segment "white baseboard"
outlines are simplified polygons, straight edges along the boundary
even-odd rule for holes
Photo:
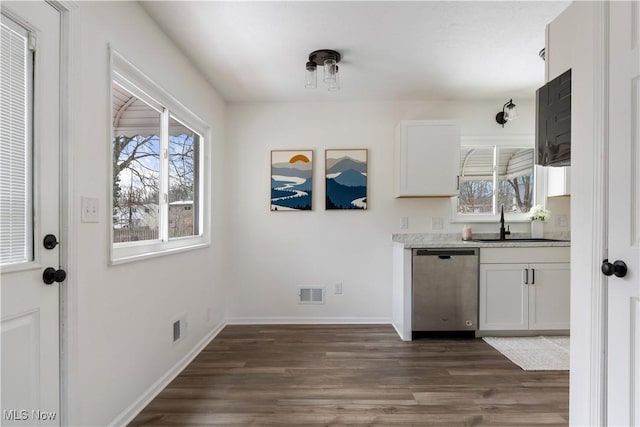
[[[392,323],[392,325],[394,328],[399,337],[404,341],[412,341],[412,337],[410,333],[409,336],[406,336],[402,333],[404,332],[395,325],[397,324]]]
[[[263,324],[391,324],[391,318],[371,318],[349,317],[231,317],[233,318],[228,318],[226,323],[230,325],[249,325],[254,324],[258,325]]]
[[[174,379],[192,362],[195,358],[221,331],[226,325],[226,321],[219,324],[208,334],[202,339],[177,363],[162,376],[137,399],[109,424],[111,426],[126,426]]]

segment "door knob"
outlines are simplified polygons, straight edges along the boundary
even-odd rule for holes
[[[43,282],[49,286],[55,282],[59,283],[64,281],[66,278],[66,272],[62,269],[57,270],[51,267],[47,267],[43,272]]]
[[[52,234],[47,234],[44,238],[43,240],[43,244],[44,248],[50,250],[55,248],[59,243],[57,240],[56,236]]]
[[[620,260],[616,260],[613,264],[608,261],[608,259],[605,259],[601,267],[601,270],[604,275],[609,276],[615,275],[617,277],[625,277],[627,273],[627,266],[625,262]]]

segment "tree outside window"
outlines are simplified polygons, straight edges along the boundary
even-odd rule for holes
[[[152,100],[136,95],[114,80],[113,87],[113,99],[114,109],[112,149],[113,161],[113,227],[114,243],[161,240],[163,235],[168,239],[180,237],[199,235],[199,189],[200,175],[199,170],[200,136],[169,113],[167,109],[154,104]],[[162,135],[168,135],[166,142],[162,140]],[[168,115],[168,120],[162,116]]]
[[[495,215],[503,204],[505,212],[526,213],[532,207],[534,197],[533,148],[521,148],[497,146],[461,146],[460,185],[457,207],[459,213],[465,215]]]

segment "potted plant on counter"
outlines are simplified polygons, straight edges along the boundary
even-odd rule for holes
[[[550,218],[550,211],[544,209],[542,205],[536,205],[531,208],[527,215],[531,222],[531,238],[543,238],[544,225],[543,223]]]

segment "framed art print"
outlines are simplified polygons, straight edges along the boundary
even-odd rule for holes
[[[325,177],[326,181],[325,192],[325,206],[326,210],[345,209],[367,210],[367,149],[329,149],[325,151],[325,166],[326,170]]]
[[[271,211],[279,211],[312,210],[312,200],[313,154],[313,150],[271,150]]]

